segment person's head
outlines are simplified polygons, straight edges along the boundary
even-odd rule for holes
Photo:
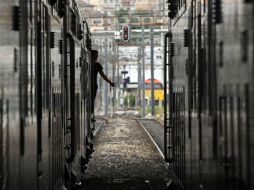
[[[98,56],[98,51],[96,50],[91,50],[91,58],[93,61],[97,60]]]

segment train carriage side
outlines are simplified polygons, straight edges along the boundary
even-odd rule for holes
[[[181,7],[182,13],[181,17],[179,17],[178,21],[174,20],[171,21],[172,29],[169,34],[167,42],[168,50],[167,56],[169,65],[167,70],[168,80],[168,91],[169,95],[168,110],[168,117],[170,125],[168,127],[169,134],[168,132],[167,136],[169,136],[168,147],[172,147],[171,150],[169,148],[168,151],[169,161],[172,165],[177,177],[184,187],[187,182],[186,177],[189,174],[184,172],[189,170],[185,170],[187,160],[189,159],[184,156],[186,155],[190,155],[189,149],[185,147],[185,134],[186,130],[185,125],[185,111],[188,110],[188,105],[185,103],[188,102],[188,78],[186,74],[186,63],[188,56],[188,50],[182,46],[183,40],[182,36],[184,28],[188,23],[188,12],[190,4],[189,2],[185,2],[183,6]],[[186,154],[184,153],[186,150]]]
[[[93,149],[93,144],[92,142],[93,134],[94,124],[95,123],[91,123],[91,117],[93,110],[91,110],[91,34],[87,23],[84,19],[83,26],[83,38],[82,65],[82,72],[81,79],[83,90],[82,89],[83,94],[82,97],[83,99],[82,106],[84,110],[84,129],[85,127],[84,136],[85,138],[81,140],[84,140],[84,153],[85,153],[82,159],[82,163],[85,170],[88,163],[92,153]]]
[[[26,39],[24,39],[24,49],[27,48],[29,53],[27,57],[23,61],[24,67],[26,72],[23,72],[25,80],[27,74],[27,79],[23,84],[22,88],[24,92],[20,95],[29,102],[24,106],[28,113],[26,118],[24,139],[27,156],[24,160],[23,166],[21,171],[22,181],[25,185],[20,187],[26,189],[30,188],[35,189],[60,189],[63,185],[63,150],[63,145],[61,140],[63,132],[61,128],[62,124],[57,126],[56,127],[50,118],[57,119],[52,117],[53,95],[51,88],[51,83],[53,79],[54,85],[59,84],[61,80],[60,78],[57,79],[52,77],[52,71],[53,67],[50,60],[54,60],[56,65],[61,65],[61,59],[59,53],[51,51],[52,46],[53,34],[51,30],[60,31],[62,27],[62,23],[61,18],[56,15],[56,10],[44,1],[27,1],[27,4],[22,4],[28,9],[23,11],[30,15],[28,24],[24,26],[23,34],[31,34],[30,38],[31,42],[26,44]],[[29,134],[29,125],[35,125],[30,128],[35,130],[36,134]],[[27,18],[25,14],[24,17],[21,17],[22,23]],[[22,52],[24,57],[28,52]],[[55,128],[59,132],[55,134]],[[55,58],[51,59],[51,54]],[[60,116],[60,121],[62,121],[62,116]],[[53,132],[56,136],[52,136]],[[50,27],[54,24],[53,28]],[[35,168],[32,167],[34,164]],[[62,90],[58,87],[60,91]]]
[[[166,158],[171,164],[176,175],[185,188],[222,189],[248,189],[253,187],[253,165],[251,161],[253,157],[253,150],[251,149],[253,142],[251,135],[253,135],[253,32],[253,1],[240,1],[234,2],[226,1],[187,1],[186,11],[182,13],[178,1],[178,12],[172,20],[172,31],[166,35],[166,71],[170,101],[166,109],[167,113],[165,125],[167,149]],[[182,93],[184,93],[185,109],[181,109]],[[181,114],[183,110],[188,111],[187,117]],[[185,129],[184,135],[181,128]],[[181,121],[185,120],[185,126]]]
[[[165,149],[166,160],[172,165],[173,170],[176,175],[177,179],[183,187],[190,187],[196,179],[191,175],[198,173],[194,169],[197,162],[192,163],[191,161],[197,151],[191,151],[192,146],[191,141],[192,140],[189,135],[190,133],[191,123],[189,123],[187,117],[190,119],[191,113],[190,97],[192,88],[189,87],[191,73],[193,69],[191,68],[192,64],[192,48],[190,45],[191,41],[189,41],[190,35],[190,24],[192,24],[192,1],[183,1],[183,5],[179,8],[177,3],[174,10],[170,10],[172,13],[177,11],[175,18],[171,18],[170,31],[165,37],[165,71],[166,81],[164,81],[166,91],[164,93],[169,93],[169,100],[166,104],[165,119],[166,123],[165,128],[166,135],[165,138],[166,142]],[[185,39],[182,37],[185,31],[189,32]],[[184,40],[187,40],[189,48],[185,47]],[[189,116],[186,114],[189,109]]]
[[[19,94],[20,64],[20,45],[19,47],[20,39],[19,24],[17,20],[13,21],[13,14],[19,13],[19,1],[0,1],[0,29],[1,33],[0,40],[0,52],[1,56],[0,71],[0,87],[1,91],[0,96],[0,165],[0,188],[4,190],[9,188],[18,189],[19,176],[20,156],[20,133],[19,129],[20,119],[20,98]],[[14,182],[11,185],[9,182],[10,176]]]
[[[35,40],[37,36],[34,18],[35,3],[31,1],[10,1],[9,3],[3,2],[3,8],[10,14],[5,18],[1,17],[1,21],[8,20],[10,25],[6,25],[4,29],[12,29],[15,33],[15,34],[11,31],[5,33],[13,36],[4,36],[1,42],[5,43],[5,41],[11,44],[17,39],[17,45],[13,47],[13,52],[6,52],[6,55],[15,55],[10,57],[10,61],[13,57],[13,61],[12,74],[9,79],[5,79],[1,81],[13,81],[8,85],[6,85],[3,89],[9,88],[8,90],[13,97],[10,100],[10,109],[5,106],[5,108],[13,118],[11,118],[7,135],[6,147],[10,150],[5,154],[9,159],[8,164],[4,165],[9,170],[5,177],[7,180],[6,189],[17,189],[21,188],[26,189],[37,189],[39,182],[39,177],[41,177],[42,164],[40,162],[42,157],[41,150],[41,139],[38,132],[41,127],[40,122],[38,122],[38,104],[36,104],[38,98],[36,95],[38,92],[36,80],[36,76],[38,56],[34,56],[37,50]],[[10,71],[7,65],[3,64],[1,71],[5,72]],[[17,77],[18,82],[16,87],[13,79]],[[9,123],[8,121],[4,121],[4,123]],[[45,145],[49,144],[45,141]],[[16,105],[13,107],[13,102]]]
[[[253,128],[254,124],[254,86],[254,65],[253,67],[254,59],[254,25],[252,21],[253,21],[254,17],[254,3],[252,0],[252,11],[250,7],[249,14],[249,15],[253,15],[248,17],[250,19],[246,20],[246,23],[244,24],[249,25],[250,22],[251,24],[250,26],[252,31],[250,31],[250,54],[249,52],[250,60],[250,64],[252,59],[252,75],[250,81],[251,79],[251,88],[250,95],[251,99],[250,100],[251,104],[250,111],[250,124],[251,128],[250,132],[250,136],[253,136],[254,134]],[[254,185],[254,166],[252,162],[250,166],[251,168],[251,180],[250,178],[251,183],[252,184],[250,184],[253,189]],[[250,147],[254,147],[254,144],[253,139],[250,143]],[[254,158],[254,151],[251,151],[250,156],[252,158]],[[250,6],[246,4],[245,6]]]
[[[251,176],[253,173],[253,165],[251,161],[253,157],[253,151],[251,147],[253,144],[253,138],[251,138],[253,131],[251,124],[251,119],[253,116],[253,2],[249,1],[238,1],[234,2],[228,1],[220,1],[222,8],[216,24],[217,32],[216,46],[217,52],[216,56],[218,68],[218,126],[218,155],[221,165],[223,168],[223,178],[225,182],[225,188],[230,189],[251,189],[253,186]]]
[[[169,48],[168,62],[171,63],[168,70],[172,70],[169,74],[169,83],[172,81],[170,93],[169,110],[168,118],[171,124],[172,134],[168,133],[169,138],[168,142],[172,150],[172,166],[175,173],[185,189],[194,189],[198,188],[211,189],[217,188],[221,186],[219,165],[215,155],[216,143],[214,137],[216,136],[214,123],[214,108],[212,106],[216,97],[216,83],[210,81],[216,81],[216,69],[210,59],[214,56],[214,50],[213,46],[214,32],[211,13],[212,3],[205,1],[178,1],[178,12],[175,17],[171,20],[172,30],[171,42],[168,44]]]
[[[82,80],[82,76],[86,75],[89,81],[90,77],[89,40],[82,39],[84,35],[89,38],[87,25],[83,23],[83,19],[78,11],[75,1],[68,2],[68,6],[62,1],[24,1],[0,1],[1,8],[0,29],[3,33],[0,38],[0,49],[3,57],[0,70],[2,79],[0,82],[1,88],[0,111],[0,181],[1,189],[60,189],[66,187],[71,188],[75,175],[83,173],[90,156],[92,148],[91,138],[89,101],[90,83]],[[83,85],[85,94],[80,93]],[[70,178],[66,177],[66,174],[70,174]],[[69,104],[64,104],[66,99]],[[70,163],[71,167],[65,167]]]
[[[86,45],[87,41],[82,39],[88,35],[83,32],[88,32],[87,28],[84,30],[86,26],[84,20],[79,11],[75,1],[70,1],[70,3],[66,10],[65,40],[66,44],[65,54],[66,52],[66,61],[64,67],[64,73],[66,73],[64,81],[65,88],[66,106],[65,115],[66,113],[65,139],[66,153],[66,172],[67,180],[71,181],[67,186],[72,186],[81,181],[86,168],[86,165],[90,157],[91,151],[91,141],[90,118],[84,118],[89,116],[90,109],[86,105],[88,100],[85,94],[90,92],[86,85],[90,82],[85,79],[90,79],[90,73],[87,54],[88,50]]]
[[[64,102],[63,95],[64,90],[63,85],[63,67],[64,63],[63,40],[63,16],[61,12],[62,7],[59,2],[48,1],[52,7],[50,9],[50,32],[49,36],[50,54],[49,66],[50,70],[49,75],[50,73],[50,102],[49,100],[50,106],[50,115],[49,119],[50,125],[49,133],[50,143],[49,148],[50,152],[49,160],[50,158],[49,169],[50,167],[49,178],[50,176],[49,185],[49,189],[59,189],[63,188],[64,184],[64,170],[65,162],[64,158],[65,154],[64,147],[64,132],[63,128],[64,124],[63,122],[64,120],[63,109],[64,111],[63,100]]]

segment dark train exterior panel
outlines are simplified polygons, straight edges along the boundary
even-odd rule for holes
[[[166,146],[172,154],[168,160],[172,167],[181,185],[186,189],[253,189],[253,174],[254,168],[252,163],[253,155],[252,147],[253,143],[253,75],[253,1],[239,1],[235,2],[223,0],[209,1],[186,1],[177,1],[178,5],[177,16],[170,21],[169,32],[165,37],[165,70],[166,77],[165,81],[166,87],[165,92],[169,92],[169,101],[166,107],[165,126]],[[185,97],[185,107],[181,106],[181,96]],[[174,52],[168,51],[173,44]],[[183,120],[185,121],[183,126],[178,123]],[[186,90],[179,93],[181,87]],[[183,167],[185,171],[179,172]],[[182,146],[184,150],[177,148]],[[185,132],[181,133],[183,127]]]
[[[76,182],[80,181],[90,157],[92,151],[91,120],[90,116],[91,110],[85,105],[90,103],[90,89],[88,85],[90,76],[90,53],[91,48],[89,43],[90,35],[89,29],[85,23],[85,19],[80,13],[75,1],[70,1],[65,4],[61,1],[21,0],[0,2],[1,13],[0,18],[0,30],[2,34],[0,38],[0,47],[2,59],[0,66],[0,150],[0,186],[2,190],[17,189],[72,189]],[[67,37],[72,43],[72,57],[68,60],[68,52],[65,45]],[[70,12],[74,15],[71,25],[67,23]],[[65,75],[67,70],[71,71],[69,75]],[[82,79],[83,75],[88,77]]]

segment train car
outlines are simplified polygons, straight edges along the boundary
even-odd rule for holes
[[[217,121],[218,133],[217,139],[218,157],[223,168],[223,180],[230,183],[225,184],[226,188],[231,189],[253,189],[253,176],[254,168],[252,163],[253,155],[253,150],[251,146],[254,143],[253,138],[253,124],[251,127],[251,118],[253,118],[253,90],[253,26],[253,1],[242,1],[235,2],[225,1],[221,1],[221,6],[223,7],[216,21],[216,47],[217,79],[217,102],[218,117]]]
[[[163,102],[164,98],[164,92],[162,84],[159,80],[155,79],[154,80],[154,95],[155,105],[158,105]],[[151,97],[151,79],[147,79],[146,81],[145,79],[145,97],[149,106],[150,103]]]
[[[21,122],[20,102],[19,97],[19,93],[20,91],[19,86],[20,74],[17,70],[20,68],[19,59],[19,53],[20,49],[19,42],[19,34],[13,29],[12,22],[12,12],[15,6],[15,1],[1,1],[0,5],[1,13],[0,26],[0,30],[2,34],[0,38],[0,52],[2,57],[0,66],[1,78],[0,83],[1,87],[0,110],[0,140],[0,189],[9,189],[9,185],[8,182],[11,175],[14,183],[11,187],[13,189],[18,188],[17,183],[19,174],[17,170],[10,170],[10,167],[15,168],[19,168],[19,156],[21,153],[20,133],[21,127],[19,126]]]
[[[253,132],[253,75],[253,1],[232,1],[222,0],[210,1],[180,0],[178,1],[169,1],[169,14],[170,20],[169,31],[165,36],[164,64],[165,68],[164,76],[165,84],[164,93],[169,93],[169,101],[166,100],[164,124],[165,128],[165,154],[166,160],[174,171],[176,184],[185,189],[253,189],[253,174],[254,168],[252,163],[253,155],[252,146],[254,142],[252,138]]]
[[[90,98],[90,53],[91,47],[90,32],[87,24],[79,11],[75,1],[50,0],[46,1],[40,0],[9,0],[0,1],[0,30],[3,34],[0,38],[1,62],[0,67],[1,77],[0,84],[1,88],[0,109],[0,184],[1,190],[22,189],[71,189],[81,181],[93,148],[92,144]]]

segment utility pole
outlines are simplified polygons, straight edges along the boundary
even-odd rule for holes
[[[144,26],[142,26],[141,39],[141,50],[142,54],[141,52],[142,56],[142,96],[143,94],[142,101],[142,109],[143,107],[142,114],[143,118],[145,115],[145,68],[144,53]]]
[[[124,85],[126,77],[125,79],[126,70],[125,72],[126,65],[123,65],[124,70],[123,73],[124,76],[123,81],[123,99],[124,97],[123,102],[123,106],[125,114],[126,116],[126,110],[125,101],[126,91],[126,87]]]
[[[104,82],[104,114],[107,115],[108,113],[108,84],[107,86],[106,82]],[[105,42],[104,46],[105,50],[105,57],[104,61],[105,69],[105,73],[108,77],[108,41],[107,37],[105,37],[105,41],[103,42]],[[109,29],[107,27],[108,21],[106,17],[107,17],[107,13],[106,11],[105,16],[106,16],[104,20],[105,26],[105,30]]]
[[[116,63],[115,54],[115,46],[113,42],[113,53],[114,51],[113,58],[113,62],[112,60],[113,64],[113,71],[112,76],[113,74],[112,79],[112,81],[115,82],[115,68],[116,70],[115,66],[116,68],[115,63]],[[115,105],[116,93],[116,89],[115,88],[111,88],[112,91],[113,89],[113,93],[112,106],[112,114],[114,114]]]
[[[107,82],[104,82],[104,114],[107,115],[108,113],[108,86],[109,85],[105,84]],[[104,65],[105,69],[105,73],[108,77],[108,40],[109,39],[105,38],[105,54]]]
[[[100,99],[99,99],[100,101],[100,105],[99,103],[100,108],[103,108],[103,101],[104,97],[103,90],[103,81],[102,77],[99,77],[99,80],[97,79],[99,83],[98,84],[100,87],[100,97],[99,95]],[[100,61],[101,64],[103,61],[103,57],[102,57],[104,50],[104,46],[103,41],[104,40],[100,39],[100,45],[99,47],[100,51],[98,52],[101,52]]]
[[[154,117],[155,113],[154,104],[154,41],[153,30],[153,26],[151,26],[150,29],[151,33],[150,34],[150,52],[151,68],[151,113]]]
[[[119,60],[119,47],[117,43],[116,42],[117,46],[116,53],[117,53],[116,58],[117,56],[117,82],[118,90],[117,88],[118,94],[117,92],[118,102],[118,107],[120,104],[120,96],[121,90],[119,90],[120,88],[120,79],[119,81],[120,75]]]
[[[141,52],[141,48],[138,48],[138,56],[137,60],[138,68],[138,91],[137,106],[140,107],[141,107],[141,65],[140,60]]]

